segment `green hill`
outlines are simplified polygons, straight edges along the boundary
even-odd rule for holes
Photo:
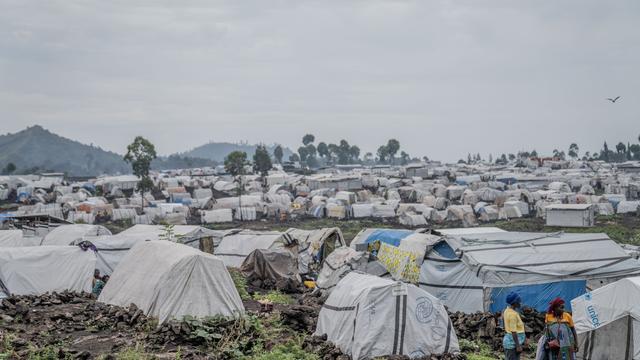
[[[242,151],[247,153],[249,159],[251,159],[256,149],[257,145],[243,144],[237,144],[225,142],[209,142],[211,143],[204,144],[182,154],[184,156],[209,159],[223,164],[225,158],[230,152],[237,151]],[[287,159],[293,152],[289,149],[283,146],[283,159]],[[268,145],[267,148],[270,154],[273,154],[273,150],[276,145]]]
[[[13,163],[17,168],[15,172],[20,174],[44,172],[64,172],[74,176],[94,176],[105,174],[131,173],[131,166],[122,160],[122,155],[62,137],[49,131],[38,125],[34,125],[16,133],[0,136],[0,169],[4,169],[9,163]],[[168,157],[160,157],[153,162],[152,167],[156,169],[187,168],[193,167],[216,166],[215,162],[208,159],[176,155],[172,155]]]

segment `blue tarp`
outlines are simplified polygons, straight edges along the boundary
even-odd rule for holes
[[[455,253],[455,251],[444,241],[442,241],[438,243],[433,247],[433,250],[441,256],[442,256],[448,259],[458,259],[458,257]]]
[[[390,229],[388,230],[376,230],[370,235],[369,235],[365,241],[365,243],[369,243],[374,242],[379,240],[381,242],[398,247],[400,244],[401,240],[414,233],[413,231],[407,230],[394,230]]]
[[[86,183],[82,185],[82,189],[83,188],[88,191],[92,193],[93,194],[95,193],[96,189],[95,185],[91,183]]]
[[[512,291],[518,293],[522,299],[522,305],[534,308],[539,311],[546,312],[550,302],[557,297],[559,297],[565,300],[565,307],[567,311],[571,311],[570,299],[571,300],[586,293],[586,280],[575,280],[532,285],[526,285],[509,287],[491,288],[491,297],[490,312],[502,312],[506,306],[506,296]]]
[[[517,183],[517,179],[514,177],[504,177],[502,178],[496,178],[496,181],[501,182],[505,184],[509,185]]]

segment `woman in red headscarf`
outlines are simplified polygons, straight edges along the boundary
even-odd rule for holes
[[[545,328],[546,344],[545,348],[548,360],[574,360],[579,347],[578,346],[577,336],[572,318],[569,313],[564,311],[564,300],[560,298],[555,298],[550,304],[545,317]]]

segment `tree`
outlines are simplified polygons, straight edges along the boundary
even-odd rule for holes
[[[508,162],[506,154],[502,153],[504,154],[501,154],[500,160],[503,165],[506,165]]]
[[[387,147],[384,145],[383,145],[378,148],[377,153],[378,158],[380,163],[385,163],[388,156],[389,156]]]
[[[633,144],[628,147],[628,148],[631,153],[633,159],[636,160],[640,160],[640,145],[638,144]]]
[[[298,153],[300,157],[300,161],[305,163],[308,155],[308,151],[306,147],[307,146],[302,146],[298,148]]]
[[[364,156],[364,162],[368,164],[370,164],[373,160],[373,154],[370,152],[366,152]]]
[[[467,160],[467,164],[471,164],[472,162],[472,158],[470,153],[468,153]]]
[[[410,157],[409,154],[404,151],[401,151],[400,157],[401,161],[401,165],[406,165],[409,161]]]
[[[579,148],[578,145],[576,143],[571,143],[568,150],[568,155],[573,159],[579,158],[578,157]]]
[[[294,153],[289,156],[289,161],[292,162],[299,162],[300,160],[299,155]]]
[[[619,142],[616,146],[616,150],[618,154],[621,154],[625,152],[626,150],[626,146],[621,142]]]
[[[306,134],[305,136],[304,134],[302,141],[305,146],[314,142],[315,140],[315,136],[311,134]]]
[[[3,174],[12,174],[16,169],[17,168],[15,164],[11,162],[6,165],[6,166],[2,171]]]
[[[281,164],[282,162],[283,155],[283,150],[281,146],[280,145],[276,145],[273,152],[274,157],[277,163]]]
[[[233,151],[227,155],[224,161],[224,166],[226,171],[234,177],[240,176],[245,174],[245,166],[249,165],[249,161],[247,159],[247,154],[242,151]]]
[[[131,164],[133,172],[140,180],[138,183],[138,190],[141,191],[142,199],[142,209],[144,213],[144,193],[153,189],[153,182],[150,177],[149,174],[151,163],[157,156],[154,145],[149,141],[141,136],[137,136],[131,144],[127,146],[127,152],[124,157],[124,161]]]
[[[553,157],[555,158],[559,158],[560,154],[560,153],[558,149],[554,149],[553,152]]]
[[[398,140],[394,139],[389,139],[386,146],[388,155],[392,161],[392,164],[396,154],[399,150],[400,148],[400,144]]]
[[[262,145],[258,145],[256,149],[255,153],[253,157],[253,166],[254,172],[259,173],[263,177],[267,176],[269,171],[272,167],[272,163],[266,146]]]
[[[351,162],[354,163],[358,161],[359,159],[360,153],[360,149],[358,146],[354,145],[352,146],[351,146],[349,150],[349,154],[351,159]]]
[[[317,147],[317,151],[319,156],[323,158],[327,157],[331,154],[329,154],[329,149],[326,143],[324,142],[320,142]]]
[[[493,163],[493,159],[492,154],[489,154],[489,163]]]
[[[536,150],[534,148],[530,154],[531,157],[538,157],[538,154]]]

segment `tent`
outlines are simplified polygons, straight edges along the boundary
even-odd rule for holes
[[[150,240],[165,240],[165,236],[167,232],[164,226],[156,225],[136,225],[116,235],[109,235],[93,237],[84,239],[91,242],[96,247],[98,260],[96,268],[105,274],[111,274],[122,260],[130,249],[134,247],[136,244]],[[201,239],[212,238],[212,245],[226,233],[225,231],[213,230],[207,229],[199,226],[179,225],[173,227],[174,238],[166,240],[171,240],[199,249],[201,245]]]
[[[138,244],[129,251],[113,274],[100,295],[98,301],[124,307],[133,303],[148,315],[158,317],[160,324],[171,318],[181,318],[187,315],[202,317],[219,315],[226,316],[237,316],[244,313],[244,307],[232,280],[223,262],[213,256],[187,246],[167,241],[146,241]]]
[[[256,280],[269,280],[275,282],[282,280],[288,280],[301,281],[298,274],[297,263],[295,255],[289,251],[281,249],[277,250],[260,249],[256,249],[247,256],[243,262],[240,269],[249,282]]]
[[[65,290],[83,292],[91,292],[92,282],[96,259],[93,251],[87,251],[75,246],[39,246],[35,247],[6,247],[0,248],[0,297],[5,297],[11,295],[39,295],[49,292]]]
[[[72,224],[68,225],[61,225],[52,230],[44,236],[41,242],[41,245],[73,245],[82,241],[86,237],[92,237],[106,235],[111,235],[111,232],[105,227],[100,225],[78,224]]]
[[[415,286],[352,271],[340,281],[322,307],[314,335],[327,335],[327,339],[332,342],[353,359],[365,359],[389,355],[406,355],[412,358],[423,357],[433,354],[454,353],[459,351],[458,340],[446,310],[439,300]]]
[[[0,230],[0,247],[12,247],[35,246],[39,246],[41,241],[41,237],[29,236],[24,236],[22,230]]]
[[[224,261],[226,266],[239,267],[248,255],[256,249],[285,249],[297,256],[298,268],[301,275],[317,270],[316,268],[336,247],[343,246],[345,242],[341,231],[337,228],[324,228],[313,230],[303,230],[291,228],[284,232],[243,230],[239,231],[232,231],[225,235],[216,247],[214,254]]]
[[[249,254],[257,249],[277,249],[292,245],[293,240],[289,237],[283,235],[283,233],[274,231],[263,231],[244,230],[232,232],[225,235],[216,247],[214,253],[217,257],[223,261],[226,266],[231,267],[240,267],[242,263]]]
[[[584,294],[587,290],[599,287],[610,281],[640,273],[640,263],[633,259],[605,234],[497,232],[446,236],[427,253],[420,273],[420,286],[439,298],[453,311],[473,312],[478,311],[501,311],[507,294],[511,291],[518,291],[523,299],[523,303],[540,311],[545,310],[549,301],[558,296],[569,299]]]
[[[571,306],[573,310],[573,319],[581,348],[578,357],[582,359],[640,359],[640,301],[640,277],[622,279],[576,298],[571,301]]]
[[[323,228],[312,230],[306,230],[291,228],[284,232],[293,239],[297,243],[298,247],[297,251],[298,257],[298,267],[300,274],[306,274],[311,271],[320,270],[316,268],[337,248],[346,245],[342,232],[339,228]]]

